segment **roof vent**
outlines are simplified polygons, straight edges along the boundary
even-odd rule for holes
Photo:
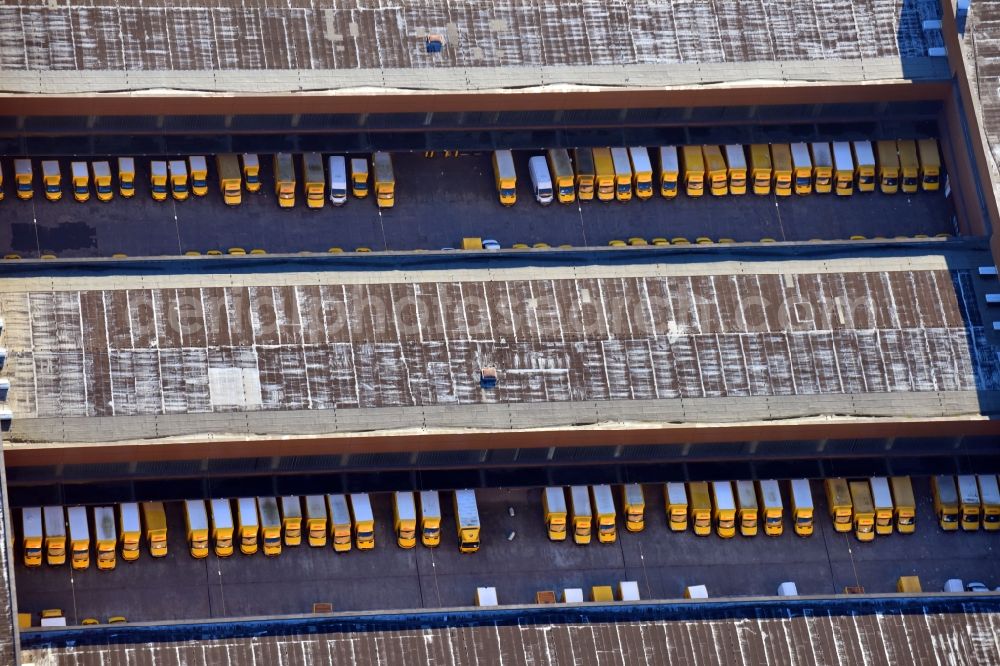
[[[445,41],[444,36],[440,34],[428,34],[426,38],[426,53],[440,53],[443,49]]]
[[[497,371],[495,366],[483,366],[480,371],[480,386],[484,389],[492,389],[496,387],[497,383]]]

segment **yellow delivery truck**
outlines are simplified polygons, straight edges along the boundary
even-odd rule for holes
[[[721,538],[732,538],[735,534],[736,506],[733,491],[732,483],[728,481],[713,481],[710,485],[712,500],[714,522],[716,526],[717,535]]]
[[[493,152],[492,160],[494,172],[495,185],[501,205],[510,206],[516,204],[516,171],[511,150],[498,150]]]
[[[875,536],[874,528],[875,512],[874,503],[872,498],[870,484],[866,481],[851,481],[849,485],[852,513],[852,523],[856,538],[860,541],[865,542],[873,540]]]
[[[395,200],[395,180],[393,167],[390,154],[386,152],[377,152],[372,155],[372,160],[374,175],[374,188],[377,204],[380,209],[393,207]]]
[[[114,507],[109,506],[93,507],[93,514],[96,558],[98,570],[113,570],[116,565],[116,558],[117,542]]]
[[[543,506],[543,518],[548,538],[552,541],[565,541],[567,534],[566,529],[567,509],[563,487],[545,487],[542,494]]]
[[[667,482],[664,487],[664,494],[668,524],[671,531],[678,532],[686,531],[688,520],[688,501],[685,486],[682,482]]]
[[[113,192],[110,162],[106,161],[95,161],[91,163],[91,169],[96,196],[99,201],[105,202],[110,201],[113,197]]]
[[[418,496],[420,512],[420,519],[421,541],[425,547],[434,548],[440,544],[441,514],[439,491],[421,491]]]
[[[631,165],[632,175],[633,180],[632,184],[635,191],[636,197],[643,200],[651,198],[653,194],[653,178],[651,162],[647,148],[643,147],[632,147],[628,148]]]
[[[900,166],[900,188],[903,193],[911,194],[918,192],[920,181],[920,166],[916,141],[912,140],[898,140],[897,144]]]
[[[597,197],[599,201],[612,201],[615,197],[615,174],[614,165],[610,148],[603,147],[592,149],[596,177]]]
[[[347,552],[351,550],[353,529],[350,510],[346,495],[340,494],[331,494],[326,496],[329,516],[329,534],[333,549],[337,552]]]
[[[320,209],[324,207],[326,197],[325,190],[326,185],[322,157],[318,152],[307,152],[302,155],[303,186],[307,207],[311,209]]]
[[[990,474],[981,474],[977,476],[982,509],[982,526],[985,531],[995,531],[1000,530],[1000,486],[996,475]]]
[[[159,558],[167,555],[167,529],[165,512],[163,502],[143,502],[140,506],[142,511],[147,547],[152,557]]]
[[[641,532],[644,528],[644,512],[645,506],[642,486],[637,483],[631,483],[622,485],[622,501],[625,517],[625,523],[626,529],[630,532]]]
[[[703,151],[703,147],[698,145],[686,145],[681,147],[680,154],[680,169],[682,182],[687,195],[691,197],[700,197],[704,194],[705,172],[705,165]]]
[[[599,543],[614,543],[617,537],[616,522],[616,510],[610,485],[601,484],[590,487],[592,503],[598,539]]]
[[[265,556],[272,557],[280,555],[282,547],[281,524],[281,518],[278,507],[277,500],[273,497],[257,497],[257,505],[261,531],[261,539],[263,543],[263,551]]]
[[[922,187],[924,191],[936,191],[940,189],[940,183],[941,161],[937,141],[932,138],[927,139],[922,139],[917,142],[920,161],[920,179]]]
[[[70,163],[71,171],[71,184],[74,200],[82,203],[90,200],[90,176],[86,161],[74,161]]]
[[[369,497],[367,493],[351,493],[349,497],[350,510],[356,546],[360,550],[373,549],[375,545],[374,524],[374,519]]]
[[[208,516],[204,500],[197,499],[195,500],[184,500],[184,505],[186,536],[189,549],[191,556],[196,559],[202,559],[208,557],[209,547],[209,535]]]
[[[853,510],[850,491],[847,481],[842,478],[833,478],[824,480],[827,503],[835,531],[840,532],[847,532],[851,530],[852,510]]]
[[[581,201],[586,200],[590,200],[594,199],[596,176],[593,153],[590,148],[576,148],[573,153],[573,160],[575,167],[577,193]]]
[[[612,160],[615,176],[615,185],[616,199],[619,201],[629,201],[632,197],[632,176],[631,165],[627,149],[623,147],[611,147]]]
[[[734,481],[737,512],[737,518],[740,534],[747,537],[754,536],[758,533],[759,511],[756,493],[753,481],[745,480]]]
[[[896,530],[903,535],[915,532],[915,500],[911,481],[908,476],[895,476],[890,478],[890,486],[894,508],[894,517]]]
[[[758,502],[763,518],[765,536],[780,536],[783,532],[783,505],[778,482],[774,480],[759,480],[757,484]]]
[[[897,192],[899,187],[900,163],[896,141],[879,140],[876,144],[879,190],[885,194],[893,194]]]
[[[711,518],[712,510],[708,482],[688,482],[687,486],[689,502],[689,513],[694,533],[699,536],[708,536],[711,532]]]
[[[957,482],[959,497],[959,503],[960,525],[963,531],[978,531],[980,524],[980,514],[981,504],[977,479],[975,475],[969,474],[957,475]]]
[[[32,165],[30,159],[21,158],[14,160],[15,184],[18,198],[22,200],[30,200],[33,196],[33,174]]]
[[[196,196],[201,197],[206,195],[208,191],[207,170],[207,161],[205,156],[189,156],[188,164],[189,162],[191,185],[191,192]]]
[[[67,516],[69,528],[69,535],[72,569],[81,570],[89,568],[90,560],[90,535],[86,508],[81,506],[67,507]]]
[[[281,521],[281,529],[284,539],[284,545],[291,547],[300,546],[302,538],[302,512],[301,499],[297,496],[282,496],[280,499]]]
[[[772,167],[770,149],[768,144],[751,144],[749,147],[750,163],[750,177],[752,184],[754,194],[759,195],[769,195],[771,191],[772,175]]]
[[[729,170],[718,145],[703,145],[702,150],[707,181],[710,192],[714,196],[721,196],[727,194],[729,189],[728,182]]]
[[[66,545],[67,545],[65,512],[63,506],[42,506],[45,538],[46,563],[51,566],[58,566],[64,564],[66,560]]]
[[[124,198],[130,198],[134,196],[135,192],[135,179],[136,175],[134,158],[128,157],[118,157],[118,173],[119,193]]]
[[[273,166],[275,182],[275,193],[278,200],[279,207],[284,208],[292,208],[295,204],[295,198],[296,182],[293,159],[291,154],[285,153],[276,153],[273,158]]]
[[[568,151],[564,149],[559,148],[547,150],[547,158],[552,181],[558,202],[566,204],[573,203],[576,197],[574,182],[575,176]]]
[[[659,155],[660,183],[660,191],[662,197],[669,199],[677,197],[679,177],[679,158],[677,146],[661,146],[658,151]]]
[[[454,490],[454,508],[460,553],[473,553],[478,551],[480,547],[480,521],[474,489]]]
[[[829,142],[815,142],[810,144],[810,150],[813,167],[813,179],[815,191],[818,195],[832,192],[833,174],[833,162],[831,146]]]
[[[855,176],[858,192],[871,192],[875,190],[876,168],[876,163],[873,148],[871,142],[867,140],[852,141],[852,148],[855,165]]]
[[[803,537],[813,535],[814,527],[814,508],[810,485],[808,479],[794,479],[789,482],[790,495],[792,502],[792,516],[795,533]]]
[[[894,512],[891,490],[888,478],[884,477],[873,477],[869,479],[875,514],[875,535],[888,535],[892,533]]]
[[[954,531],[958,529],[958,516],[959,512],[958,493],[954,477],[949,475],[932,476],[931,483],[935,514],[938,518],[941,529],[947,531]]]
[[[119,504],[118,513],[120,532],[121,558],[125,561],[133,561],[139,558],[141,535],[141,523],[139,505],[133,502]]]
[[[798,142],[790,144],[790,148],[792,161],[794,190],[796,195],[807,195],[812,192],[813,174],[813,167],[810,152],[806,143]]]
[[[168,193],[167,184],[167,161],[150,161],[150,178],[151,196],[156,201],[165,201]]]
[[[236,509],[237,531],[240,542],[240,550],[243,555],[254,555],[258,550],[258,545],[260,529],[257,504],[254,498],[250,497],[236,498]]]
[[[54,160],[45,160],[41,162],[42,170],[43,184],[46,198],[51,201],[58,201],[62,198],[61,181],[61,173],[58,161]]]
[[[42,562],[43,530],[42,511],[41,507],[24,507],[22,511],[23,559],[24,565],[30,568],[39,567]]]
[[[592,534],[593,516],[588,486],[570,486],[570,505],[574,542],[579,545],[584,545],[590,543]]]
[[[791,196],[793,189],[793,166],[790,148],[788,144],[780,143],[775,143],[770,146],[773,172],[773,182],[774,192],[776,196]]]
[[[216,156],[216,165],[218,173],[220,191],[226,204],[232,206],[240,205],[242,197],[242,180],[237,156],[233,154],[221,154]]]
[[[258,192],[261,187],[261,182],[259,174],[260,170],[259,158],[257,154],[242,154],[243,178],[246,184],[246,188],[248,192],[253,193]]]
[[[234,551],[233,543],[234,531],[234,523],[231,502],[227,499],[211,499],[209,503],[211,514],[212,537],[214,544],[214,550],[217,557],[230,557]]]
[[[747,164],[745,152],[743,146],[739,144],[729,144],[724,146],[724,149],[728,174],[728,192],[732,195],[744,195],[747,190]]]
[[[304,497],[306,517],[306,528],[309,547],[325,547],[327,543],[327,532],[328,518],[325,498],[321,495],[308,495]]]
[[[393,506],[394,530],[399,548],[410,549],[416,546],[416,504],[413,492],[409,491],[395,491],[393,495]]]

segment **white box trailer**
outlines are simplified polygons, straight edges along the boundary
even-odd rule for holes
[[[43,536],[42,515],[42,511],[41,507],[26,507],[22,509],[22,528],[24,539],[36,538],[40,541]]]
[[[436,519],[440,521],[441,515],[440,500],[438,491],[421,491],[419,494],[419,501],[421,516],[421,520],[432,519]]]
[[[636,581],[620,581],[619,586],[619,599],[622,601],[640,601],[640,597],[638,585]]]
[[[374,520],[369,495],[366,493],[353,493],[349,495],[351,508],[355,523],[357,523]]]
[[[881,509],[888,509],[891,513],[894,507],[891,492],[887,477],[870,477],[870,483],[874,507],[877,513]]]
[[[570,486],[570,499],[572,511],[574,518],[581,518],[586,517],[589,521],[593,516],[589,490],[587,486]]]
[[[416,506],[414,493],[409,491],[395,491],[395,506],[399,520],[404,521],[408,520],[416,522]]]
[[[834,167],[836,171],[845,171],[854,172],[854,163],[850,143],[845,141],[833,142],[832,146],[833,150],[833,157]]]
[[[735,482],[736,488],[736,496],[740,510],[758,510],[756,494],[753,481],[745,480],[740,480]]]
[[[783,597],[798,596],[797,587],[794,582],[784,582],[779,585],[777,592],[778,596]]]
[[[683,482],[666,482],[666,491],[668,502],[669,504],[684,505],[688,505],[688,500],[685,485]]]
[[[715,511],[735,511],[736,507],[733,491],[732,483],[728,481],[711,481],[712,489],[712,493],[715,503]]]
[[[980,506],[980,498],[976,475],[956,475],[960,503],[964,505]]]
[[[790,484],[794,505],[800,509],[812,509],[814,508],[811,490],[808,479],[791,479]]]
[[[984,507],[1000,505],[1000,488],[996,474],[977,475],[981,502]]]
[[[475,529],[480,527],[480,520],[477,502],[474,490],[469,489],[455,490],[456,520],[460,529]]]
[[[764,508],[772,507],[775,508],[783,508],[781,495],[779,485],[776,480],[769,479],[757,481],[759,486]]]
[[[327,502],[330,516],[331,526],[342,525],[351,526],[351,515],[346,496],[342,494],[331,494],[327,496]]]
[[[591,487],[594,504],[594,508],[599,516],[610,515],[614,516],[616,512],[614,503],[612,490],[610,485],[595,485]]]
[[[95,537],[98,542],[102,542],[109,541],[113,544],[117,542],[114,509],[110,506],[93,507]]]
[[[281,516],[286,519],[291,518],[302,518],[302,510],[300,498],[297,496],[280,496],[281,512]]]
[[[251,497],[237,498],[237,508],[238,520],[241,527],[246,528],[259,528],[258,514],[256,500]]]
[[[550,513],[561,513],[566,514],[567,508],[565,497],[565,490],[561,487],[546,487],[543,492],[545,505]]]
[[[61,537],[65,538],[66,534],[66,518],[63,506],[42,506],[45,534],[46,538]]]
[[[726,144],[723,148],[726,163],[729,170],[747,170],[747,165],[745,152],[743,146],[739,144]]]
[[[188,528],[192,531],[204,531],[207,535],[208,527],[208,517],[204,500],[199,499],[197,500],[184,500],[186,514],[188,522]]]
[[[233,516],[230,502],[226,499],[211,499],[210,506],[213,531],[218,530],[232,530],[234,526]]]

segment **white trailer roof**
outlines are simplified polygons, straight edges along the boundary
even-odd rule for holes
[[[644,504],[644,497],[641,484],[636,483],[631,484],[625,484],[623,487],[626,500],[629,504]]]
[[[67,512],[69,526],[70,538],[75,541],[89,539],[89,527],[86,508],[81,506],[76,506],[72,507],[68,507]]]
[[[496,150],[496,162],[501,178],[516,178],[516,172],[512,152],[509,150]]]
[[[46,160],[41,163],[43,175],[47,176],[60,174],[60,169],[58,161],[54,160]]]
[[[259,159],[257,154],[243,154],[242,157],[244,166],[251,167],[259,167]]]
[[[715,481],[711,482],[715,504],[717,509],[728,510],[735,510],[735,504],[732,483],[728,481]]]
[[[592,516],[589,490],[587,486],[570,486],[570,493],[573,516]]]
[[[736,489],[736,494],[740,508],[757,508],[757,500],[754,485],[752,481],[745,480],[735,481]]]
[[[15,171],[17,173],[24,173],[31,174],[33,170],[30,159],[21,158],[21,159],[14,159]]]
[[[686,505],[688,501],[685,485],[681,482],[667,482],[666,487],[667,497],[670,504]]]
[[[416,520],[416,511],[415,498],[413,492],[407,491],[396,491],[394,494],[396,508],[398,515],[401,520]]]
[[[591,487],[596,512],[600,515],[615,515],[616,511],[611,486],[602,484],[600,485],[595,485]]]
[[[233,519],[230,501],[223,499],[211,499],[210,504],[212,515],[212,523],[214,528],[221,529],[229,529],[233,527]]]
[[[118,163],[119,171],[128,171],[134,173],[134,158],[130,157],[118,157]]]
[[[813,162],[816,167],[833,167],[831,148],[829,142],[816,142],[810,144]]]
[[[253,527],[258,525],[257,503],[253,497],[248,498],[237,498],[238,517],[240,525]]]
[[[955,478],[950,475],[941,475],[935,477],[939,497],[942,502],[949,503],[954,503],[958,501],[958,495],[955,483]]]
[[[330,513],[331,524],[342,525],[351,523],[350,512],[348,505],[346,496],[342,494],[331,494],[326,496]]]
[[[181,160],[171,160],[168,164],[171,175],[187,175],[187,166],[185,162]]]
[[[793,503],[796,508],[813,508],[812,495],[808,479],[794,479],[790,481]]]
[[[803,167],[811,167],[812,162],[807,144],[802,142],[792,143],[790,145],[791,154],[794,167],[798,168]]]
[[[979,490],[975,475],[958,475],[957,478],[959,494],[963,504],[980,504]]]
[[[98,541],[116,541],[116,531],[114,511],[113,507],[106,506],[94,507],[93,512],[94,516],[95,536]]]
[[[22,509],[22,520],[23,532],[25,536],[34,536],[41,537],[43,533],[42,526],[42,512],[41,507],[26,507]]]
[[[373,521],[373,515],[369,497],[367,493],[352,493],[349,496],[354,518],[357,521]]]
[[[350,160],[351,170],[352,174],[368,174],[368,162],[366,158],[353,158]]]
[[[725,158],[727,165],[730,169],[739,168],[745,169],[747,166],[745,152],[743,146],[738,144],[728,144],[723,147]]]
[[[295,517],[301,518],[302,514],[301,499],[297,496],[283,496],[280,498],[281,506],[281,513],[284,518]]]
[[[991,474],[986,475],[978,475],[979,490],[982,503],[993,505],[1000,504],[1000,487],[996,476]]]
[[[71,171],[73,179],[80,178],[89,178],[88,168],[86,162],[75,161],[71,163]]]
[[[871,477],[870,482],[874,505],[876,509],[893,508],[893,502],[888,480],[886,477]]]
[[[676,146],[663,146],[659,147],[660,169],[668,171],[679,171],[679,166],[678,151]]]
[[[206,158],[203,156],[190,156],[189,159],[190,167],[192,171],[203,171],[207,170]]]
[[[394,180],[394,175],[390,153],[384,152],[375,152],[372,156],[372,162],[376,180],[380,182],[385,182]]]
[[[875,166],[875,158],[871,141],[865,140],[853,141],[853,146],[858,166]]]
[[[139,532],[141,529],[140,525],[139,508],[138,503],[122,503],[119,507],[119,512],[121,519],[121,528],[123,532]]]
[[[257,502],[262,526],[269,527],[275,527],[279,526],[281,522],[276,499],[273,497],[258,497]]]
[[[95,161],[91,163],[92,170],[95,178],[100,177],[110,177],[111,174],[109,161]]]
[[[421,491],[419,494],[419,500],[422,517],[436,517],[440,518],[441,514],[439,494],[438,491]]]
[[[157,176],[161,176],[166,177],[167,173],[167,163],[164,161],[150,161],[150,167],[151,175]]]
[[[648,151],[645,147],[637,146],[639,147],[629,147],[628,152],[631,160],[632,170],[636,173],[650,173],[652,169]]]
[[[190,521],[190,527],[193,529],[203,530],[208,528],[208,521],[206,509],[204,500],[199,499],[195,500],[185,500],[185,506],[188,517]]]
[[[769,479],[758,481],[764,506],[770,508],[782,508],[783,506],[778,481]]]
[[[64,510],[62,506],[44,506],[43,512],[45,532],[46,536],[66,536],[66,520]]]
[[[631,175],[632,171],[628,150],[624,147],[612,147],[611,150],[613,164],[616,175],[620,175],[627,174]]]
[[[474,491],[470,489],[455,490],[455,498],[457,518],[460,526],[464,528],[473,527],[478,527],[480,523],[478,508]]]
[[[555,513],[566,513],[567,509],[565,499],[565,493],[563,487],[545,487],[544,492],[546,505],[549,511]]]
[[[306,516],[311,519],[327,519],[327,514],[325,500],[324,496],[320,495],[309,495],[305,497]]]
[[[844,170],[853,171],[854,166],[850,143],[848,142],[833,142],[832,146],[833,148],[834,164],[837,170]]]

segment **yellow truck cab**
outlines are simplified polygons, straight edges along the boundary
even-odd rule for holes
[[[441,528],[441,517],[440,500],[438,491],[421,491],[418,496],[420,513],[420,523],[421,541],[425,547],[434,548],[440,544]]]
[[[119,194],[124,198],[130,198],[134,196],[135,192],[135,177],[136,175],[134,158],[128,157],[118,157],[118,178]]]
[[[947,531],[953,531],[958,529],[958,515],[959,511],[957,490],[954,477],[949,475],[940,475],[931,478],[931,483],[935,514],[938,518],[941,529]]]
[[[374,189],[378,208],[393,208],[395,201],[395,178],[390,152],[377,152],[372,155],[372,160],[374,175]]]
[[[680,151],[680,165],[681,179],[686,194],[690,197],[699,197],[703,195],[705,187],[705,165],[703,147],[699,145],[683,145]]]
[[[235,206],[240,204],[242,199],[242,179],[237,156],[233,154],[221,154],[216,156],[216,166],[221,194],[226,205]]]
[[[813,167],[808,144],[801,142],[791,143],[789,147],[791,154],[793,174],[792,176],[795,195],[807,195],[812,192],[813,182]]]
[[[702,155],[704,163],[705,173],[705,177],[710,193],[714,196],[721,196],[728,193],[728,167],[720,149],[718,145],[704,145],[702,148]]]
[[[118,504],[118,519],[119,517],[121,556],[123,561],[134,561],[139,558],[141,535],[141,523],[138,503],[131,502]]]
[[[852,141],[852,149],[855,166],[855,175],[858,192],[871,192],[875,190],[876,170],[876,163],[873,148],[871,142],[867,140]]]
[[[574,543],[581,545],[590,543],[592,536],[593,515],[589,491],[587,486],[570,486],[570,504]]]
[[[247,191],[251,193],[256,193],[261,189],[260,170],[259,158],[257,154],[242,154],[242,172]]]
[[[851,494],[847,481],[842,478],[825,479],[824,483],[829,511],[836,532],[847,532],[851,530],[852,508]]]
[[[880,535],[888,535],[892,533],[893,525],[894,509],[889,481],[886,477],[873,477],[869,480],[874,507],[875,517],[875,534]]]
[[[753,481],[745,480],[734,481],[737,512],[737,519],[740,535],[748,537],[754,536],[758,533],[759,517],[759,509]]]
[[[296,182],[294,166],[292,155],[287,153],[276,153],[273,158],[273,166],[275,182],[275,193],[280,208],[292,208],[295,204],[295,198]]]
[[[114,508],[110,506],[93,507],[93,516],[95,540],[95,551],[98,570],[113,570],[116,565],[117,540]]]
[[[758,503],[765,535],[770,536],[780,536],[783,532],[783,505],[778,482],[774,480],[757,480]]]
[[[664,497],[666,506],[667,520],[671,531],[678,532],[682,532],[687,529],[688,519],[688,502],[686,489],[684,484],[680,482],[667,482],[664,487]]]
[[[575,201],[576,195],[574,183],[575,176],[568,151],[564,149],[551,149],[546,152],[552,183],[556,193],[556,198],[560,203],[569,204]]]
[[[516,204],[516,171],[511,150],[498,150],[493,152],[492,159],[495,183],[500,203],[505,206],[510,206]]]
[[[217,557],[230,557],[234,551],[233,543],[234,531],[234,525],[231,502],[226,499],[211,499],[209,503],[211,514],[211,523],[212,537],[214,544],[214,551]]]
[[[959,498],[959,517],[960,525],[963,531],[978,531],[980,524],[980,515],[981,503],[977,479],[974,474],[957,475],[957,482]]]
[[[833,152],[834,170],[834,190],[837,196],[849,196],[853,194],[855,174],[855,170],[851,146],[849,142],[843,141],[832,143]]]
[[[328,519],[325,499],[323,495],[308,495],[304,497],[307,539],[309,547],[325,547],[327,543],[327,531]]]
[[[744,195],[747,190],[747,164],[745,152],[743,146],[739,144],[729,144],[724,146],[724,150],[728,174],[728,192],[732,195]]]
[[[592,154],[594,162],[597,193],[598,200],[603,201],[612,201],[615,197],[615,175],[614,166],[612,158],[611,149],[606,147],[592,148]]]
[[[617,537],[616,522],[616,510],[610,485],[601,484],[590,487],[591,496],[598,539],[599,543],[614,543]]]
[[[915,500],[911,481],[908,476],[894,476],[889,479],[894,511],[895,529],[903,535],[915,532]]]
[[[897,141],[888,140],[876,141],[877,173],[880,191],[885,194],[895,194],[899,188],[900,162],[897,150]]]
[[[717,534],[721,538],[732,538],[736,532],[736,507],[732,483],[728,481],[713,481],[710,485],[713,509],[713,516]]]
[[[393,495],[393,505],[394,531],[399,547],[405,549],[415,548],[416,542],[416,504],[413,492],[407,491],[395,491]]]
[[[311,152],[302,154],[303,189],[307,207],[311,209],[322,209],[326,199],[325,189],[326,185],[321,153]]]
[[[43,183],[46,198],[51,201],[58,201],[62,198],[61,181],[61,173],[58,161],[54,160],[45,160],[41,162]]]
[[[329,537],[335,552],[347,552],[351,550],[353,529],[350,510],[346,496],[342,494],[330,494],[326,496],[329,516]]]
[[[189,195],[189,187],[187,165],[184,160],[172,160],[168,162],[169,173],[170,189],[173,198],[178,201],[184,201],[188,199]]]
[[[258,513],[260,522],[263,551],[265,556],[272,557],[280,555],[282,549],[281,518],[278,507],[277,500],[273,497],[257,497],[257,503]]]
[[[852,507],[852,523],[856,538],[862,542],[872,541],[875,536],[874,526],[875,516],[875,509],[870,486],[867,481],[851,481],[849,485]]]
[[[81,506],[67,507],[67,515],[69,530],[70,553],[72,569],[77,570],[83,570],[88,568],[90,563],[90,535],[86,508]]]
[[[145,536],[150,555],[155,558],[167,556],[167,529],[165,513],[163,502],[144,502],[140,504],[145,530]]]
[[[632,178],[632,184],[636,197],[643,200],[651,198],[653,194],[653,180],[652,165],[647,148],[643,147],[630,147],[628,150],[631,164]]]
[[[901,176],[900,188],[903,193],[912,194],[918,192],[920,181],[920,163],[918,155],[917,143],[913,140],[897,140],[897,148],[899,157]]]
[[[625,515],[625,523],[626,529],[630,532],[641,532],[644,528],[644,513],[645,505],[642,485],[635,483],[630,484],[624,484],[622,487],[622,501],[623,511]]]
[[[167,185],[167,161],[150,161],[150,178],[151,196],[156,201],[162,201],[166,200],[168,192]]]
[[[374,548],[375,544],[374,525],[374,519],[369,497],[367,493],[351,493],[349,497],[351,515],[356,546],[360,550],[366,550]]]
[[[480,521],[477,502],[474,491],[470,489],[454,490],[454,506],[460,553],[472,553],[478,551],[480,547]]]
[[[113,197],[113,192],[111,170],[109,161],[95,161],[91,163],[91,169],[96,197],[100,201],[105,202],[110,201]]]
[[[615,178],[615,198],[619,201],[629,201],[632,197],[632,176],[631,165],[627,148],[621,147],[613,147],[611,150],[612,161]]]
[[[259,533],[260,531],[257,504],[254,498],[250,497],[236,498],[237,508],[236,506],[237,532],[240,543],[240,552],[245,555],[254,555],[258,550]]]
[[[982,526],[985,531],[995,531],[1000,530],[1000,486],[998,486],[998,480],[996,475],[990,474],[977,476],[982,509]]]
[[[351,176],[351,187],[353,195],[358,198],[364,198],[368,195],[369,189],[369,171],[367,158],[350,158]]]
[[[769,195],[771,191],[772,177],[773,174],[769,144],[752,144],[749,146],[750,164],[750,177],[754,194],[759,195]]]
[[[14,159],[15,185],[18,198],[22,200],[30,200],[33,196],[33,172],[30,159]]]
[[[940,189],[940,182],[941,160],[936,139],[930,138],[928,139],[921,139],[917,143],[920,161],[920,182],[924,191],[936,191]]]
[[[83,203],[90,199],[90,176],[87,163],[80,161],[74,161],[70,163],[71,171],[71,184],[73,196],[75,201]]]
[[[196,559],[202,559],[208,556],[209,548],[209,534],[208,517],[204,500],[199,499],[195,500],[184,500],[184,505],[186,536],[191,556]]]
[[[790,495],[792,503],[792,518],[796,535],[803,537],[812,535],[814,531],[814,505],[809,481],[805,479],[792,479],[789,483]]]
[[[773,175],[773,182],[774,192],[776,196],[790,196],[793,192],[793,166],[791,153],[789,144],[779,143],[775,143],[770,146],[771,151]]]
[[[190,182],[191,192],[196,196],[202,197],[206,195],[208,191],[207,170],[207,162],[205,156],[189,156],[190,178]]]
[[[281,527],[284,538],[284,545],[289,547],[300,546],[302,539],[302,507],[300,498],[297,496],[280,496],[281,522]]]
[[[688,482],[687,486],[689,501],[689,514],[694,533],[699,536],[708,536],[711,532],[711,517],[712,509],[710,499],[708,482]]]
[[[67,544],[65,512],[63,506],[44,506],[42,509],[44,526],[46,559],[47,564],[51,566],[58,566],[64,564],[66,560],[66,548]]]
[[[42,511],[41,507],[26,507],[22,509],[23,559],[25,566],[31,568],[40,566],[42,562],[43,530]]]
[[[679,168],[679,163],[678,150],[676,146],[661,146],[658,151],[659,155],[660,183],[660,190],[661,196],[668,199],[672,199],[676,197],[678,192]]]
[[[810,152],[812,160],[813,170],[813,181],[815,192],[819,194],[831,193],[833,186],[833,160],[830,142],[815,142],[810,144]]]
[[[576,184],[577,193],[580,200],[591,200],[594,198],[596,177],[595,172],[593,152],[590,148],[576,148],[573,152],[573,161],[575,166]]]
[[[552,541],[565,541],[567,534],[566,528],[567,508],[565,500],[565,493],[563,487],[545,487],[542,494],[543,512],[544,523],[548,537]]]

